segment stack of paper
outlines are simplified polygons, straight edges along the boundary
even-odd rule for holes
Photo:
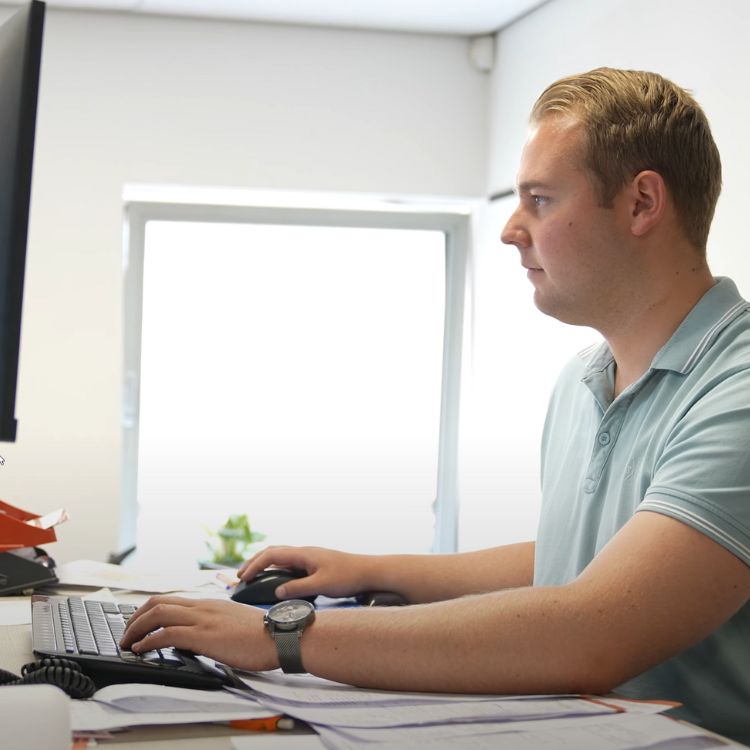
[[[425,741],[429,743],[430,750],[452,750],[457,747],[470,750],[646,750],[650,748],[661,750],[697,750],[725,745],[722,741],[708,736],[696,729],[657,715],[645,716],[622,715],[593,718],[585,721],[561,719],[537,722],[536,726],[518,732],[510,727],[486,727],[480,724],[465,726],[435,726],[429,735],[418,730],[396,729],[354,733],[333,728],[318,728],[324,745],[332,750],[350,750],[364,742],[375,743],[381,748],[397,748],[401,750],[423,750]]]
[[[311,724],[320,735],[324,745],[332,750],[348,750],[366,743],[402,750],[422,750],[425,743],[436,750],[456,747],[501,750],[638,750],[659,746],[659,750],[696,750],[724,744],[697,730],[658,715],[673,705],[610,699],[590,699],[577,696],[481,696],[365,690],[327,681],[310,675],[286,675],[276,673],[242,674],[240,679],[252,689],[261,705],[276,713],[283,713]],[[234,741],[237,749],[243,747],[241,741]]]
[[[143,684],[124,684],[109,686],[97,691],[90,700],[71,700],[71,725],[74,732],[91,732],[143,725],[182,724],[264,718],[275,714],[261,705],[249,694],[240,692],[236,694],[226,691],[208,691]]]
[[[114,565],[86,560],[80,560],[57,566],[55,571],[59,581],[58,586],[91,587],[138,591],[155,594],[201,590],[209,584],[215,589],[216,571],[194,571],[178,576],[151,570],[141,570],[135,567]]]

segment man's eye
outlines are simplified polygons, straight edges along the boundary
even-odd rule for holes
[[[540,207],[544,205],[548,200],[548,198],[544,196],[538,196],[534,195],[536,196],[532,196],[533,200],[537,207]]]

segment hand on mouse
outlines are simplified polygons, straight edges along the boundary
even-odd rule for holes
[[[316,594],[320,594],[334,598],[352,596],[370,587],[370,577],[368,573],[376,557],[346,553],[315,547],[302,547],[272,546],[262,551],[243,564],[238,572],[238,577],[243,581],[252,578],[265,568],[272,567],[292,568],[307,571],[307,576],[289,582],[282,587],[285,591],[276,590],[279,598],[288,599]]]
[[[120,645],[137,653],[171,646],[192,651],[232,666],[252,671],[275,669],[279,666],[274,643],[263,623],[264,611],[250,606],[212,599],[195,600],[172,596],[155,596],[142,605],[129,620]]]

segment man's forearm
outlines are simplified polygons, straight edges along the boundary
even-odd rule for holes
[[[526,588],[420,606],[382,610],[352,610],[321,612],[302,640],[303,661],[307,670],[322,677],[366,687],[401,690],[491,694],[551,692],[597,692],[609,689],[607,670],[592,668],[602,662],[597,657],[597,629],[581,627],[581,604],[572,590]]]
[[[374,589],[399,593],[412,604],[441,601],[458,597],[532,585],[534,565],[534,541],[473,552],[441,555],[391,555],[372,558],[369,574],[369,586]]]

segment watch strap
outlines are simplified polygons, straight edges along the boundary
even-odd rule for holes
[[[286,673],[305,673],[306,671],[302,664],[300,642],[301,631],[297,631],[285,632],[277,631],[272,634],[275,641],[277,653],[281,669]]]

